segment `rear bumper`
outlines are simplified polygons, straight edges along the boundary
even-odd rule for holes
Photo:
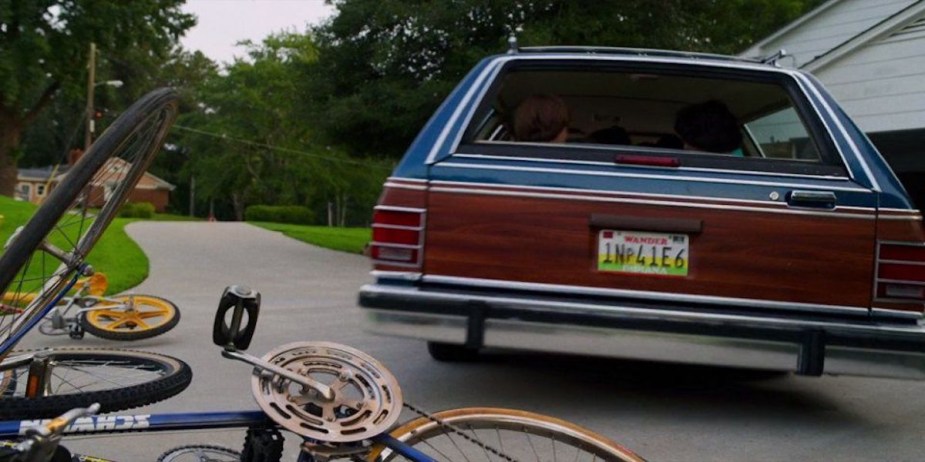
[[[806,375],[836,374],[917,379],[925,379],[925,328],[917,323],[883,324],[867,320],[805,319],[800,318],[726,314],[678,309],[657,309],[613,301],[566,299],[527,293],[472,291],[380,282],[362,287],[359,298],[368,330],[380,334],[471,346],[565,353],[634,359],[790,371]]]

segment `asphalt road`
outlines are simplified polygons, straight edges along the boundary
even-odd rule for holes
[[[925,382],[845,377],[812,378],[749,371],[540,355],[495,354],[475,364],[445,364],[431,360],[421,342],[368,335],[361,327],[361,313],[355,304],[358,287],[370,280],[368,263],[364,257],[323,250],[244,223],[148,223],[132,224],[127,231],[143,247],[151,262],[150,277],[135,291],[163,296],[173,300],[183,312],[179,327],[161,337],[125,344],[88,337],[79,341],[33,333],[22,346],[108,346],[152,350],[179,357],[191,364],[195,375],[191,387],[179,396],[131,413],[253,409],[247,365],[222,359],[211,341],[211,320],[224,286],[238,282],[261,290],[264,303],[251,353],[259,355],[280,344],[300,340],[326,340],[349,344],[372,354],[386,364],[401,381],[406,400],[430,410],[479,405],[520,408],[568,419],[611,437],[653,461],[723,460],[738,461],[818,460],[923,460],[925,449]],[[232,430],[71,440],[68,445],[73,450],[125,461],[154,460],[167,447],[197,442],[240,447],[243,431]],[[289,437],[288,450],[292,453],[296,438]]]

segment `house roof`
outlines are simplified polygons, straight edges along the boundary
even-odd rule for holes
[[[18,174],[17,179],[20,181],[48,181],[54,174],[54,181],[61,181],[70,169],[70,165],[62,165],[58,166],[50,166],[35,168],[26,168],[18,169]],[[176,186],[146,171],[140,183],[144,183],[148,185],[148,189],[165,189],[173,192]],[[126,162],[118,158],[111,158],[103,168],[108,168],[118,170],[124,169]]]
[[[821,5],[800,17],[756,43],[751,45],[748,49],[753,49],[762,48],[769,43],[789,32],[808,22],[841,1],[842,0],[829,0]]]
[[[803,64],[800,68],[810,71],[818,70],[859,48],[877,39],[901,29],[925,16],[925,0],[920,0],[884,19],[866,30],[834,47],[825,53]]]
[[[50,179],[53,174],[56,177],[65,173],[71,166],[63,165],[55,169],[55,166],[51,166],[32,168],[18,168],[18,180],[23,181],[46,181]]]
[[[821,5],[742,51],[739,56],[760,59],[782,48],[789,52],[794,67],[811,71],[825,66],[877,39],[891,34],[915,21],[925,9],[925,0],[881,0],[876,2],[865,0],[829,0]]]

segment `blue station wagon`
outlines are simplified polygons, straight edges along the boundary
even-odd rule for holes
[[[472,358],[484,347],[791,371],[805,375],[841,374],[925,379],[925,235],[921,215],[881,155],[817,80],[804,72],[732,57],[652,50],[554,47],[528,48],[484,59],[461,82],[428,122],[385,184],[374,213],[372,254],[375,282],[362,288],[358,300],[370,329],[378,333],[427,340],[431,356],[444,360]],[[529,128],[551,126],[555,138],[530,137]]]

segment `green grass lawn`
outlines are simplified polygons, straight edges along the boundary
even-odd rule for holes
[[[349,228],[295,225],[263,222],[249,222],[249,223],[269,230],[281,232],[285,235],[301,241],[322,247],[340,251],[360,254],[367,243],[371,241],[371,228]]]
[[[126,290],[139,284],[147,277],[149,270],[149,261],[138,245],[128,237],[124,229],[126,225],[139,219],[116,218],[98,242],[86,260],[93,266],[96,271],[105,273],[109,281],[108,293],[116,293]],[[0,225],[0,243],[5,243],[16,228],[26,223],[37,208],[34,204],[14,200],[8,197],[0,196],[0,215],[4,216],[3,221]]]
[[[149,261],[141,249],[125,232],[125,226],[141,219],[135,218],[116,218],[93,249],[87,260],[96,271],[105,273],[109,282],[108,293],[116,293],[127,290],[141,283],[149,274]],[[281,232],[290,237],[311,244],[335,250],[360,254],[371,239],[371,230],[367,228],[345,228],[295,225],[260,222],[251,223],[269,230]],[[5,243],[15,229],[25,223],[37,209],[34,204],[14,200],[0,195],[0,214],[4,217],[0,225],[0,243]],[[158,214],[152,219],[157,221],[188,220],[184,216],[164,214]]]

